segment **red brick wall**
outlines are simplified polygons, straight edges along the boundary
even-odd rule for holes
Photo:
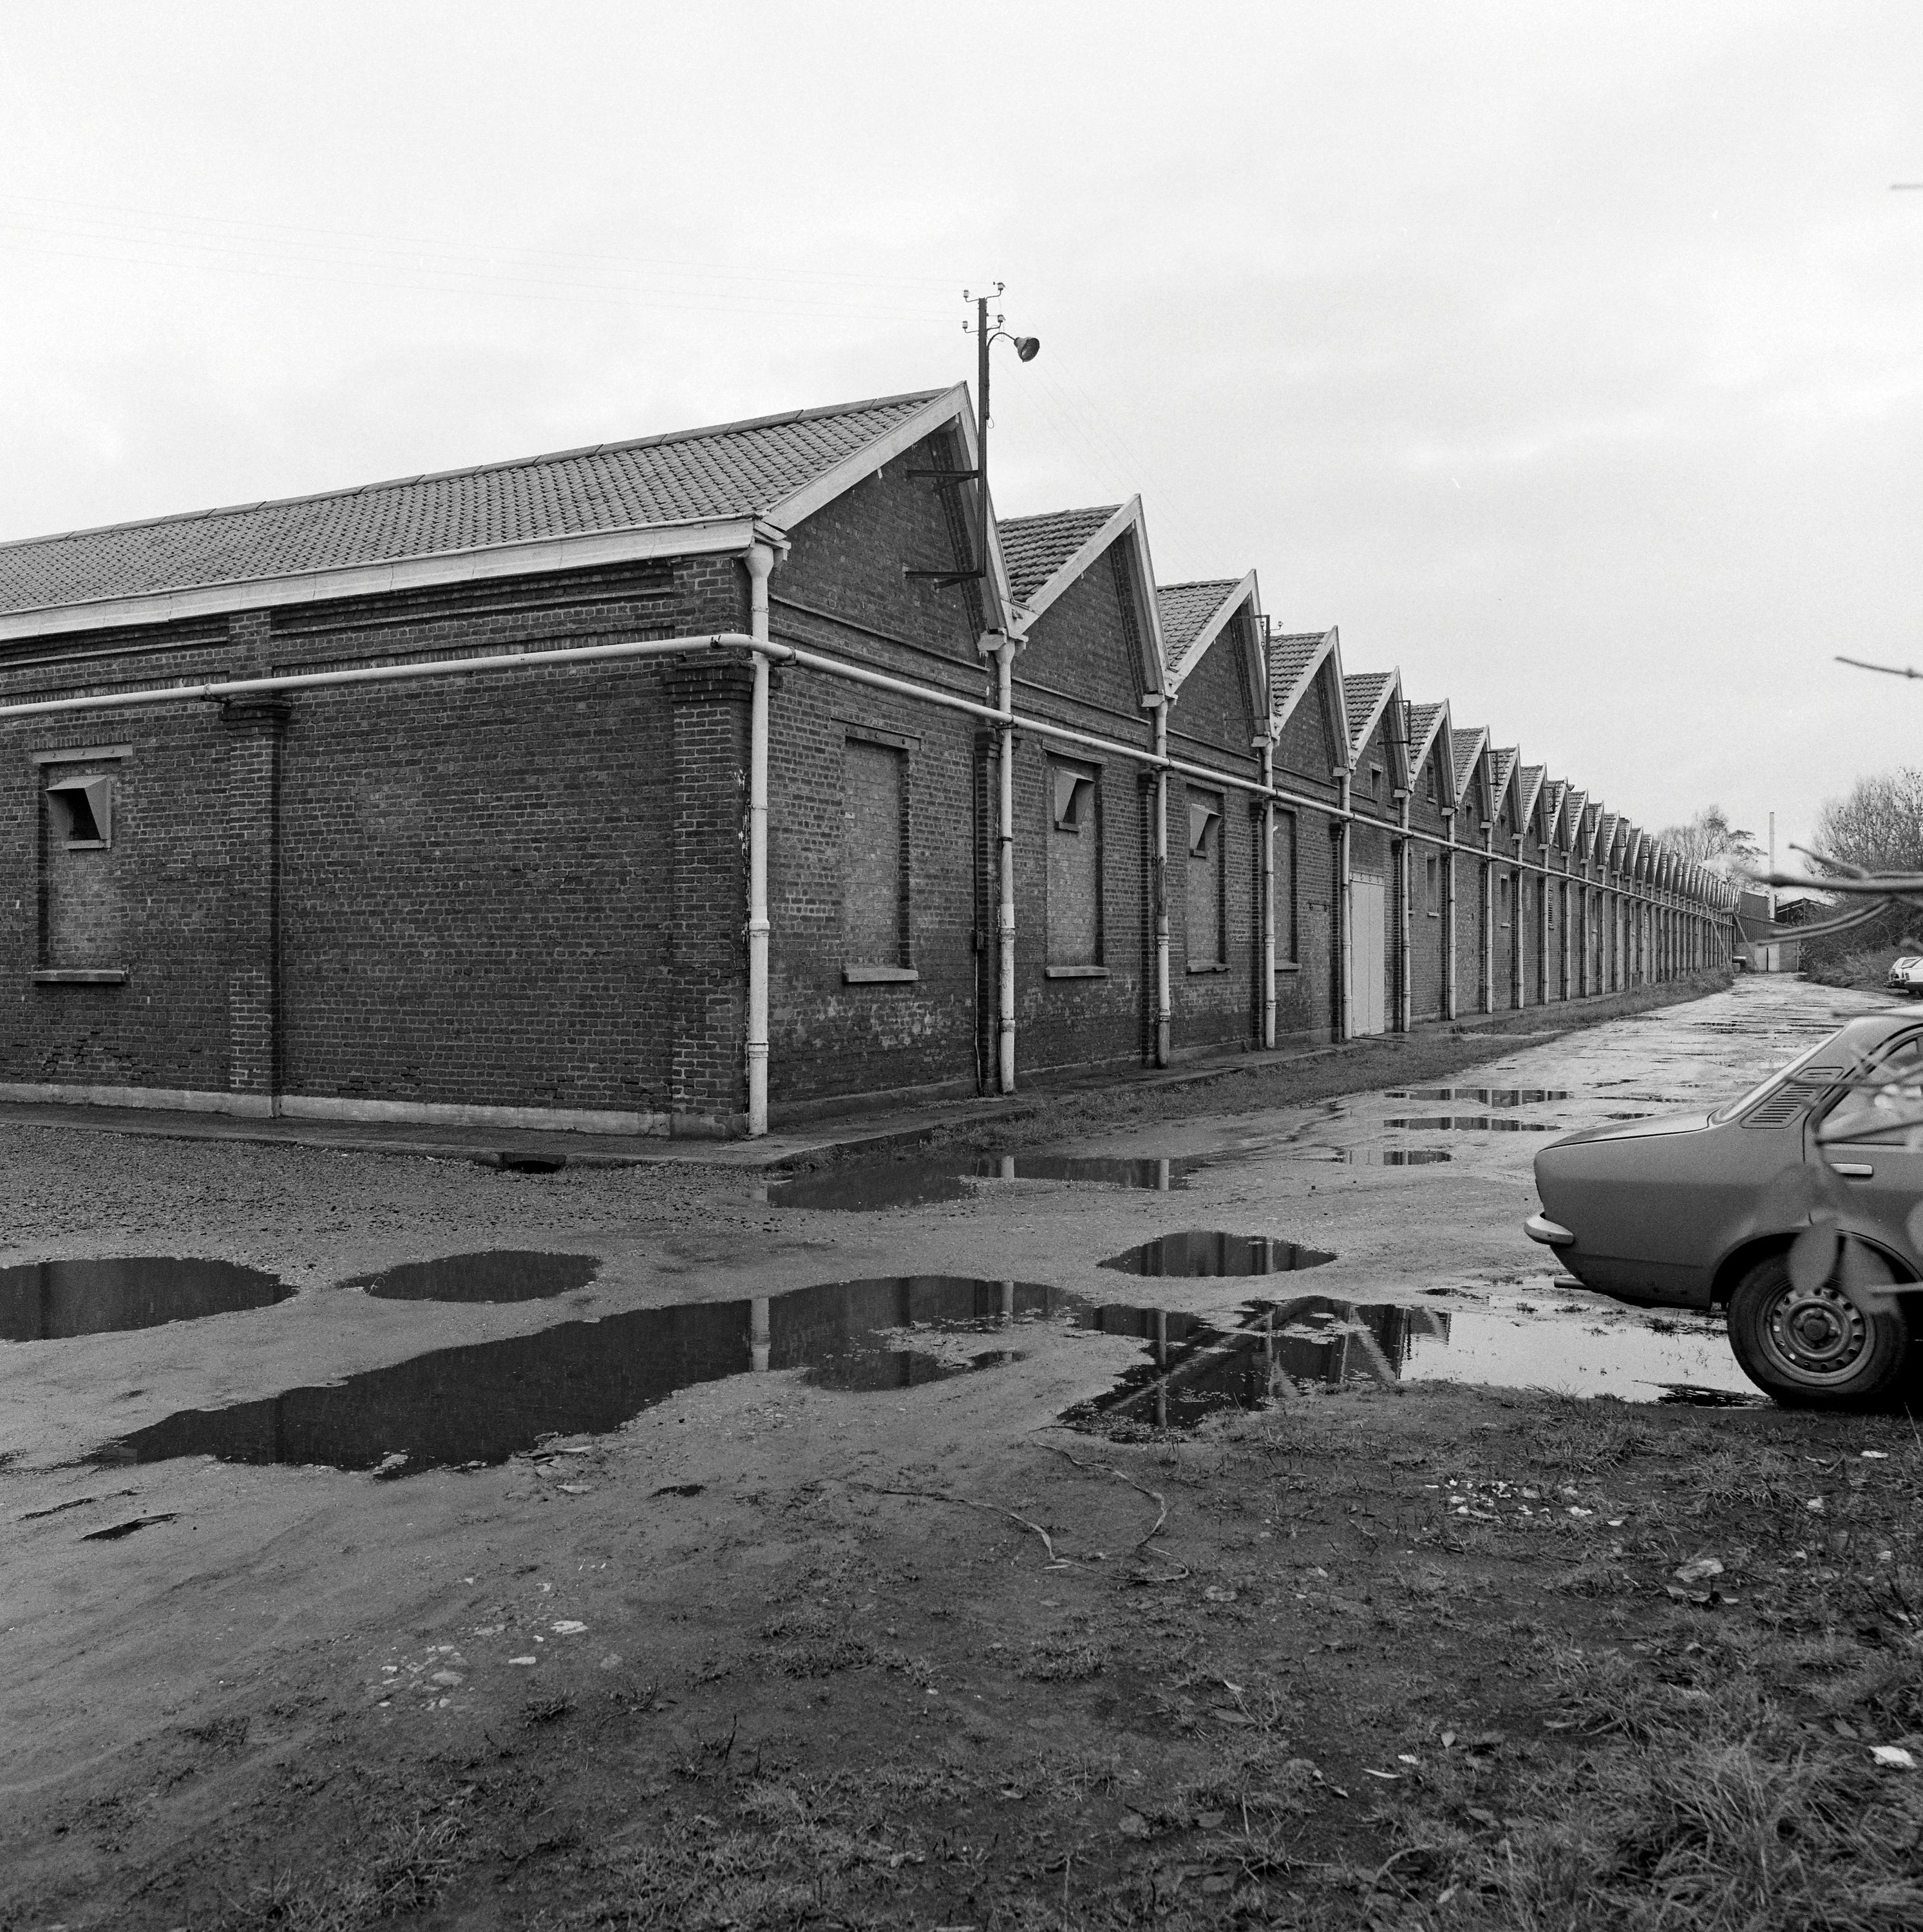
[[[1539,872],[1532,871],[1525,874],[1527,914],[1523,927],[1524,996],[1526,1004],[1536,1005],[1557,995],[1553,952],[1547,954],[1548,972],[1545,976],[1545,911],[1552,890]],[[1525,863],[1539,867],[1544,860],[1539,813],[1531,813],[1526,823],[1521,849]]]
[[[974,1091],[986,1064],[977,1024],[982,988],[976,946],[982,838],[978,719],[806,670],[782,668],[771,700],[770,867],[771,941],[770,1094],[776,1108],[826,1097],[908,1088]],[[962,494],[908,476],[909,468],[956,467],[961,452],[946,436],[923,442],[803,523],[770,582],[773,637],[982,703],[993,702],[993,665],[979,652],[979,602],[972,584],[944,587],[904,577],[904,568],[969,568],[970,534],[958,514]],[[850,734],[898,749],[904,761],[904,843],[910,892],[906,911],[910,980],[851,984],[844,979],[844,760]]]
[[[739,678],[714,716],[693,728],[668,703],[668,674],[657,660],[295,693],[284,739],[281,782],[282,1067],[287,1090],[308,1096],[450,1104],[610,1108],[657,1114],[737,1108],[738,1029],[705,1011],[718,980],[740,973],[740,814],[745,738],[728,718],[746,706]],[[715,558],[276,613],[273,661],[280,671],[662,636],[740,626],[745,615],[739,566]],[[703,1014],[668,1013],[670,968],[700,982]],[[676,864],[703,872],[701,904],[676,906]],[[682,766],[696,788],[674,796]]]
[[[1021,1065],[1030,1069],[1142,1060],[1151,1048],[1154,935],[1149,886],[1154,794],[1141,765],[1126,758],[1030,737],[1023,740],[1016,758],[1018,1048]],[[1148,688],[1141,643],[1146,630],[1136,603],[1132,536],[1124,536],[1059,597],[1034,624],[1016,666],[1016,709],[1119,743],[1150,748],[1154,728],[1140,701]],[[1047,766],[1058,754],[1086,763],[1097,772],[1102,871],[1102,977],[1049,976],[1047,944],[1052,808]],[[1171,890],[1178,892],[1182,878],[1172,806]]]
[[[1412,1017],[1416,1022],[1440,1017],[1443,1011],[1444,966],[1447,945],[1443,856],[1438,846],[1412,839],[1410,845]],[[1440,752],[1433,743],[1424,767],[1412,775],[1411,826],[1442,837],[1447,830],[1442,807],[1448,796],[1449,783],[1436,765]],[[1426,890],[1429,865],[1434,864],[1436,884],[1432,902]],[[1431,778],[1434,781],[1436,796],[1429,796]]]
[[[227,1076],[224,855],[229,749],[217,706],[170,705],[0,721],[0,1082],[223,1089]],[[245,668],[222,622],[20,644],[0,656],[0,695],[14,703],[184,680],[214,680]],[[128,758],[70,770],[111,773],[114,781],[112,849],[60,855],[84,868],[88,958],[68,957],[44,929],[44,791],[48,768],[29,763],[32,753],[119,744],[130,748]],[[125,986],[38,986],[33,972],[51,965],[126,968]],[[96,946],[113,951],[113,958],[91,956]]]
[[[1178,1049],[1253,1043],[1259,1040],[1260,875],[1259,829],[1248,809],[1251,795],[1177,778],[1170,782],[1169,836],[1172,1004],[1172,1042]],[[1246,616],[1238,616],[1186,673],[1168,721],[1170,754],[1259,780],[1262,763],[1251,742],[1264,722],[1252,707],[1248,688],[1248,653],[1253,646]],[[1222,799],[1222,863],[1226,890],[1220,970],[1203,943],[1192,956],[1187,938],[1188,783]]]
[[[1278,966],[1294,965],[1294,971],[1277,971],[1277,1039],[1327,1040],[1333,1033],[1338,986],[1334,845],[1330,820],[1304,809],[1294,814],[1292,824],[1279,812],[1276,836],[1279,920]],[[1326,665],[1284,723],[1274,753],[1274,769],[1276,786],[1309,798],[1337,802],[1340,789],[1330,776],[1342,756],[1333,709],[1334,669]],[[1286,856],[1292,854],[1292,872],[1286,868]]]
[[[1357,814],[1351,834],[1351,872],[1382,880],[1384,907],[1383,1008],[1385,1028],[1394,1030],[1399,938],[1395,851],[1398,844],[1399,804],[1394,796],[1396,768],[1385,736],[1390,725],[1388,710],[1366,742],[1357,760],[1352,789],[1352,804]],[[1376,767],[1382,775],[1372,794],[1371,782]]]

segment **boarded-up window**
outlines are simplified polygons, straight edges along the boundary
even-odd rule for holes
[[[1098,772],[1094,766],[1052,758],[1047,765],[1048,801],[1047,958],[1050,967],[1092,967],[1102,964],[1102,830]]]
[[[119,967],[124,948],[124,913],[118,867],[113,850],[116,778],[98,768],[50,764],[44,777],[46,835],[43,848],[41,964],[47,968],[87,969]]]
[[[1187,794],[1189,812],[1186,944],[1186,961],[1190,968],[1226,964],[1225,918],[1226,873],[1223,835],[1223,803],[1222,795],[1191,790]]]
[[[1510,905],[1511,880],[1508,874],[1499,874],[1498,883],[1498,915],[1499,923],[1506,927],[1510,923]]]
[[[1424,860],[1424,910],[1430,916],[1438,916],[1440,908],[1439,876],[1440,862],[1437,856],[1430,856]]]
[[[844,957],[849,964],[907,967],[908,960],[908,884],[905,838],[905,754],[893,748],[850,739],[844,746],[844,823],[843,854]]]
[[[1278,812],[1275,816],[1274,853],[1274,875],[1275,938],[1278,960],[1288,962],[1297,961],[1298,909],[1296,897],[1296,824],[1294,813]]]

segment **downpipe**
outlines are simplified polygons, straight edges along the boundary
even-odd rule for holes
[[[1351,773],[1346,766],[1334,773],[1338,784],[1340,812],[1337,840],[1336,916],[1340,928],[1336,950],[1337,976],[1337,1012],[1339,1039],[1345,1043],[1352,1038],[1354,958],[1352,855]]]
[[[1484,838],[1480,896],[1481,914],[1479,1012],[1487,1015],[1493,1013],[1493,933],[1494,878],[1492,826],[1483,826]]]
[[[1156,760],[1154,859],[1154,902],[1156,950],[1154,1064],[1160,1069],[1170,1064],[1172,1002],[1170,970],[1170,925],[1168,878],[1168,808],[1167,721],[1169,699],[1164,694],[1153,701],[1154,751]]]
[[[1012,669],[1016,640],[1007,637],[996,652],[998,704],[1003,721],[999,728],[997,821],[998,854],[997,1084],[998,1092],[1008,1095],[1016,1090],[1016,910],[1012,697]]]
[[[1272,1050],[1276,1045],[1277,923],[1275,886],[1274,839],[1275,811],[1273,795],[1264,796],[1262,810],[1262,998],[1260,1038],[1264,1050]],[[1265,734],[1258,742],[1262,758],[1262,782],[1265,793],[1272,794],[1274,768],[1274,740]]]
[[[748,987],[745,1054],[747,1093],[747,1134],[750,1138],[764,1136],[768,1130],[769,994],[770,944],[767,872],[770,664],[765,648],[753,650],[748,765]],[[764,647],[769,641],[768,581],[775,559],[770,547],[755,544],[743,556],[750,582],[750,632],[756,644]]]
[[[1455,817],[1453,811],[1448,814],[1448,838],[1444,858],[1444,1016],[1451,1023],[1457,1018],[1459,1009],[1457,946],[1457,847],[1455,837]]]
[[[1397,883],[1399,938],[1398,944],[1396,1031],[1406,1034],[1412,1026],[1412,937],[1411,929],[1412,911],[1412,798],[1406,790],[1400,801],[1400,828]]]

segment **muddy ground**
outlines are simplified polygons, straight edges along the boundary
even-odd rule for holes
[[[866,1214],[767,1204],[750,1176],[652,1170],[519,1177],[445,1163],[16,1130],[5,1135],[6,1263],[68,1255],[200,1254],[270,1269],[301,1289],[277,1306],[146,1329],[0,1347],[2,1926],[152,1928],[1410,1925],[1910,1925],[1923,1919],[1923,1773],[1878,1761],[1878,1748],[1923,1754],[1923,1564],[1913,1515],[1923,1441],[1905,1417],[1826,1419],[1616,1400],[1712,1374],[1707,1343],[1556,1286],[1520,1235],[1536,1132],[1387,1123],[1471,1117],[1460,1104],[1340,1091],[1343,1067],[1154,1099],[1066,1099],[1022,1131],[1084,1153],[1203,1157],[1179,1192],[994,1181],[954,1200]],[[998,1336],[992,1367],[910,1386],[835,1387],[818,1368],[694,1379],[616,1429],[564,1431],[502,1462],[371,1472],[206,1459],[88,1460],[167,1418],[592,1319],[874,1276],[943,1272],[1234,1324],[1252,1290],[1450,1309],[1456,1324],[1385,1378],[1288,1384],[1275,1406],[1173,1434],[1138,1412],[1058,1422],[1144,1363],[1142,1341],[1044,1316]],[[1756,982],[1557,1039],[1417,1042],[1346,1066],[1351,1081],[1436,1081],[1484,1057],[1472,1083],[1571,1097],[1508,1112],[1551,1128],[1735,1090],[1859,997]],[[587,1254],[599,1273],[554,1299],[475,1305],[379,1300],[346,1283],[391,1264],[502,1246]],[[1315,1242],[1338,1258],[1300,1277],[1151,1281],[1097,1267],[1133,1243],[1190,1227]],[[980,1337],[907,1338],[952,1367]],[[1499,1358],[1498,1387],[1442,1378]],[[1384,1167],[1381,1154],[1426,1148],[1449,1161]]]

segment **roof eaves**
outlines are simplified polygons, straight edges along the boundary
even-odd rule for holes
[[[233,579],[0,613],[0,642],[131,626],[170,622],[239,610],[320,602],[568,569],[591,568],[656,558],[742,550],[756,541],[779,547],[786,532],[754,517],[736,515],[531,538],[504,544],[258,578]]]

